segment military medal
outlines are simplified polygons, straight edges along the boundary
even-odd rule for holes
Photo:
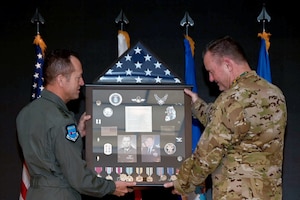
[[[133,177],[131,175],[133,172],[133,167],[126,167],[126,173],[128,174],[126,178],[126,181],[131,181],[129,182],[133,181]]]
[[[102,171],[102,167],[95,167],[95,171],[96,171],[98,177],[101,177],[101,175],[100,175]]]
[[[165,175],[164,174],[164,168],[162,167],[157,167],[156,170],[156,174],[160,177],[159,181],[166,181],[167,180],[167,176]]]
[[[141,167],[136,167],[136,173],[139,175],[136,177],[136,181],[138,182],[142,182],[143,181],[143,177],[141,175],[143,171],[143,168]]]
[[[176,175],[172,175],[170,178],[171,181],[174,181],[178,178],[177,177]]]
[[[107,175],[106,178],[108,180],[113,180],[113,177],[111,175]]]
[[[153,177],[149,176],[146,178],[147,183],[148,182],[153,182]]]
[[[120,175],[122,172],[122,167],[117,167],[115,168],[116,172],[119,176],[117,179],[120,180]]]
[[[106,177],[107,180],[113,180],[113,176],[112,178],[111,174],[113,170],[113,168],[111,167],[106,167],[105,170],[108,175]]]
[[[125,174],[120,174],[120,181],[126,181],[127,177],[127,175]]]
[[[121,182],[122,181],[126,181],[127,179],[127,175],[125,174],[120,174],[119,178]]]
[[[153,182],[153,177],[151,177],[153,173],[153,167],[146,167],[146,173],[148,176],[146,179],[147,182]]]
[[[174,176],[174,168],[172,167],[167,167],[167,172],[170,178],[169,179],[171,182],[173,177],[174,180],[173,174]]]
[[[127,176],[126,181],[131,182],[133,181],[133,177],[131,176]]]
[[[179,169],[177,167],[176,169],[176,174],[171,175],[170,179],[171,181],[175,181],[177,178],[177,176],[175,176],[179,173]]]
[[[159,181],[166,181],[167,180],[167,176],[163,174],[162,176],[161,174]]]

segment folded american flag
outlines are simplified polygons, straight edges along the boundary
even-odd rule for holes
[[[182,80],[176,75],[160,60],[149,50],[140,42],[139,42],[131,48],[126,51],[102,74],[93,82],[99,85],[99,83],[104,84],[182,84]]]

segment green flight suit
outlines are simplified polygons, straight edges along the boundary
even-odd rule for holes
[[[242,75],[233,82],[232,87],[221,93],[213,104],[207,104],[201,98],[193,104],[193,113],[201,122],[205,127],[196,149],[192,155],[184,161],[179,171],[178,178],[174,183],[175,188],[182,193],[188,193],[195,190],[195,186],[204,182],[208,175],[212,174],[212,183],[213,199],[218,200],[282,200],[282,170],[283,158],[284,138],[287,121],[287,111],[285,98],[280,89],[274,85],[259,77],[254,70]]]
[[[113,193],[116,187],[114,182],[97,177],[96,173],[88,168],[86,163],[82,158],[83,141],[77,129],[77,123],[72,112],[70,112],[64,102],[56,95],[46,90],[43,90],[41,98],[36,99],[22,109],[18,115],[16,121],[17,125],[18,139],[23,152],[24,156],[30,175],[30,186],[27,192],[26,200],[80,200],[82,194],[98,197],[103,197],[104,195]]]

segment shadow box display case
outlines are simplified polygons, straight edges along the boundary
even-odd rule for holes
[[[138,186],[162,186],[164,183],[174,179],[178,169],[187,156],[191,154],[191,117],[190,97],[183,92],[184,88],[192,88],[185,85],[100,85],[86,84],[86,112],[93,117],[87,123],[87,132],[85,140],[85,158],[89,167],[95,171],[98,175],[107,179],[127,181],[136,181]]]

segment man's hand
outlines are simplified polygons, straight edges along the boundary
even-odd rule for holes
[[[186,94],[190,96],[193,103],[199,98],[197,94],[193,92],[189,89],[185,88],[184,91]]]
[[[133,192],[133,188],[132,187],[136,185],[136,182],[131,182],[119,181],[115,181],[116,188],[114,192],[113,191],[113,195],[118,196],[118,197],[123,196],[127,193],[129,192]]]
[[[78,130],[82,138],[83,137],[86,135],[86,121],[90,119],[91,119],[91,115],[87,115],[85,111],[81,116],[79,120],[78,126]]]
[[[166,182],[165,184],[164,182],[164,187],[167,188],[169,188],[174,187],[174,183],[172,182]],[[180,193],[175,189],[173,189],[172,192],[172,194],[175,194],[180,195]]]

